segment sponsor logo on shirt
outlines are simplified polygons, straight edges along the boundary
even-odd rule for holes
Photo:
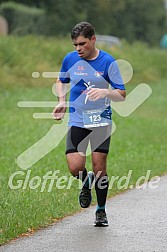
[[[74,75],[81,76],[88,76],[88,73],[84,72],[80,72],[82,71],[78,72],[74,72]]]
[[[104,73],[104,70],[103,72],[99,71],[95,71],[94,75],[97,77],[101,77]]]
[[[83,66],[79,66],[78,65],[77,70],[81,71],[85,70],[85,67]]]

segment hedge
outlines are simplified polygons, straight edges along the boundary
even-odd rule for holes
[[[32,34],[43,34],[45,29],[45,11],[42,9],[37,8],[33,7],[28,7],[22,4],[20,4],[12,2],[5,2],[7,3],[2,3],[0,6],[0,14],[5,17],[8,23],[9,29],[9,34],[21,35]]]

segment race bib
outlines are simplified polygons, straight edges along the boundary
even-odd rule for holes
[[[108,108],[104,110],[103,109],[89,110],[84,110],[82,111],[83,115],[83,119],[84,127],[87,128],[95,127],[106,126],[110,124],[111,124],[111,113],[109,109]]]

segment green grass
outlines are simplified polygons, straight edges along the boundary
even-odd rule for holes
[[[1,54],[0,60],[1,66],[0,70],[1,74],[0,98],[1,114],[0,120],[1,134],[0,146],[1,150],[0,165],[0,183],[1,187],[0,202],[0,235],[2,244],[24,233],[29,233],[66,216],[80,210],[77,197],[79,192],[77,179],[73,182],[70,190],[66,189],[58,190],[56,187],[56,180],[51,192],[47,192],[49,183],[47,183],[45,190],[41,192],[41,184],[37,189],[33,190],[27,185],[26,189],[21,188],[13,190],[8,185],[9,178],[15,171],[24,171],[25,175],[18,175],[14,182],[16,186],[18,180],[24,181],[27,172],[18,167],[15,161],[19,154],[21,153],[45,135],[54,123],[52,120],[41,120],[33,119],[32,114],[35,112],[51,112],[52,108],[17,108],[17,102],[21,100],[26,100],[53,101],[55,98],[51,91],[52,84],[55,80],[48,80],[40,78],[35,80],[31,78],[32,71],[58,71],[63,55],[71,48],[66,42],[60,44],[56,39],[32,38],[34,37],[22,38],[11,38],[2,38],[0,45],[3,50],[0,50]],[[165,61],[166,53],[156,49],[152,49],[147,48],[143,45],[136,45],[134,48],[125,44],[123,48],[118,49],[116,48],[112,49],[112,53],[119,59],[123,53],[123,58],[134,61],[135,71],[131,84],[127,85],[128,92],[141,82],[145,82],[149,84],[153,91],[152,95],[132,114],[128,117],[122,117],[115,113],[113,118],[117,126],[116,132],[112,136],[110,151],[108,157],[108,173],[109,177],[127,175],[129,170],[133,170],[130,183],[134,185],[140,176],[146,175],[147,170],[151,170],[150,178],[156,175],[162,175],[167,172],[166,161],[166,131],[167,125],[166,112],[167,102],[166,95],[167,89],[166,82]],[[35,164],[29,169],[31,172],[29,181],[35,176],[39,176],[42,180],[44,175],[49,171],[61,170],[57,177],[64,176],[70,176],[67,166],[64,152],[65,148],[65,137],[59,146]],[[117,187],[117,180],[109,191],[108,196],[109,197],[121,192]],[[91,160],[88,156],[87,163],[87,168],[91,171]],[[95,193],[93,189],[93,204],[96,204]],[[149,64],[149,73],[144,69]],[[138,63],[142,63],[144,57],[144,67]]]

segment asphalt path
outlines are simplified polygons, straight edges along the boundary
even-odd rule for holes
[[[167,252],[167,176],[163,176],[157,184],[157,189],[150,189],[149,184],[147,184],[146,189],[137,189],[129,190],[124,193],[111,198],[107,202],[107,212],[109,223],[108,227],[93,227],[95,207],[93,206],[74,215],[67,217],[60,221],[46,228],[39,230],[34,234],[27,237],[20,238],[10,242],[6,245],[0,247],[0,252],[72,252],[84,252],[88,251],[93,252],[123,252],[127,251],[134,252],[142,251],[147,252]]]

